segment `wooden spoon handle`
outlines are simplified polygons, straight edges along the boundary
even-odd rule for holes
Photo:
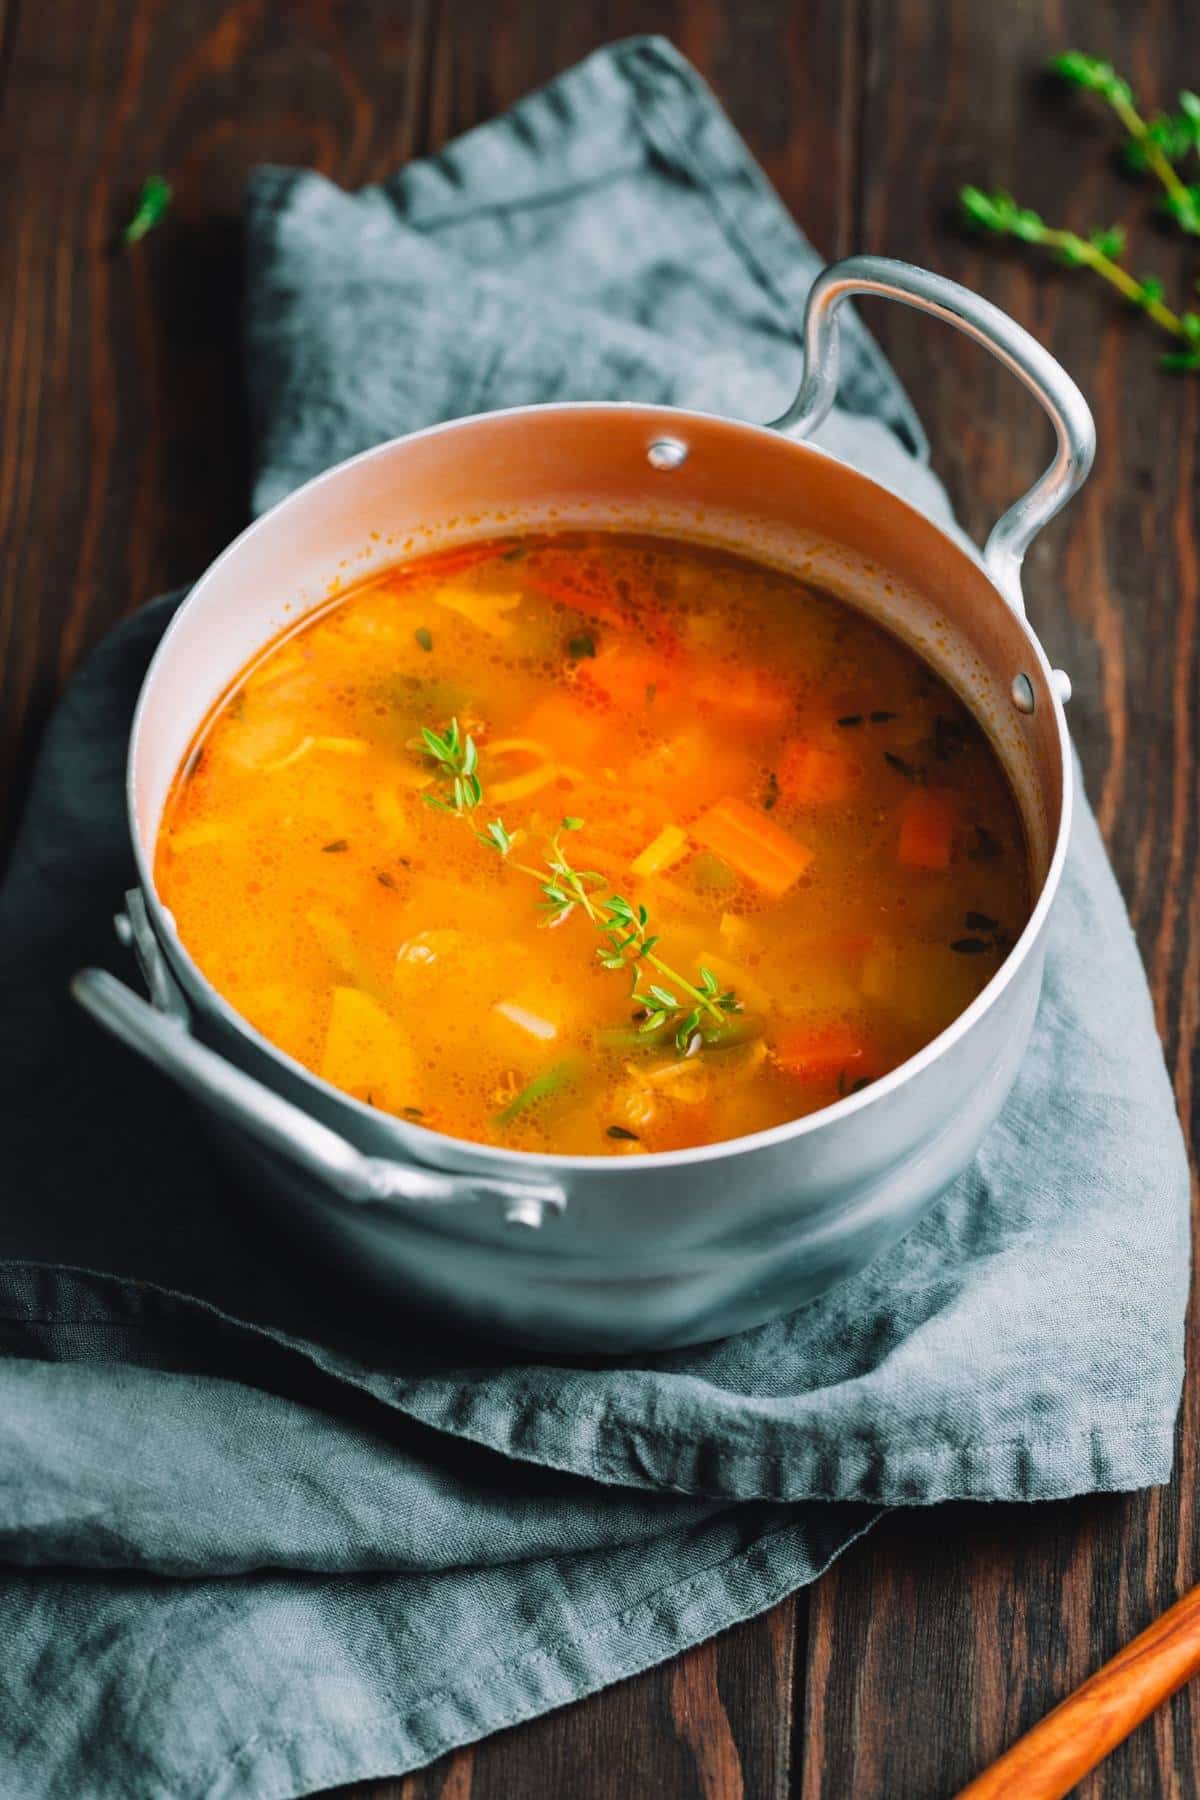
[[[1091,1677],[983,1773],[962,1790],[957,1800],[1059,1800],[1152,1712],[1183,1685],[1200,1667],[1200,1589],[1198,1585]]]

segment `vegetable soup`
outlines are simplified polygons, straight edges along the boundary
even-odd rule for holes
[[[994,749],[968,709],[915,653],[853,608],[777,569],[683,542],[596,531],[492,541],[407,563],[358,585],[274,642],[221,700],[187,755],[169,796],[156,851],[155,882],[194,961],[229,1002],[280,1048],[365,1104],[453,1135],[527,1150],[616,1155],[700,1145],[781,1124],[860,1090],[919,1050],[969,1004],[1003,960],[1030,913],[1028,861],[1017,807]]]

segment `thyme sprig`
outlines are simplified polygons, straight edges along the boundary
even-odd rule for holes
[[[1050,70],[1071,85],[1097,94],[1109,105],[1127,133],[1126,160],[1132,168],[1149,170],[1164,188],[1162,206],[1186,234],[1200,235],[1200,184],[1189,184],[1180,177],[1175,165],[1200,148],[1200,96],[1186,89],[1179,94],[1179,113],[1158,113],[1146,119],[1138,107],[1131,85],[1117,74],[1109,62],[1072,49],[1053,58]]]
[[[562,832],[581,830],[583,821],[574,817],[563,817],[559,830],[550,840],[545,869],[531,871],[520,865],[524,872],[533,873],[539,881],[544,898],[542,905],[549,927],[561,925],[578,906],[593,923],[599,925],[602,917],[593,899],[594,890],[605,886],[605,877],[597,870],[575,870],[562,847]],[[548,870],[550,879],[544,879]]]
[[[632,999],[647,1012],[638,1029],[645,1034],[668,1028],[680,1053],[691,1054],[699,1047],[699,1030],[706,1015],[718,1024],[742,1009],[733,989],[723,990],[710,968],[700,967],[698,987],[663,960],[657,953],[658,935],[651,933],[646,906],[635,906],[617,894],[605,901],[606,921],[602,927],[607,943],[596,950],[598,958],[606,969],[630,968],[633,974]],[[673,990],[648,980],[643,988],[640,964],[647,964],[681,991],[686,998],[681,1001]]]
[[[172,188],[163,176],[155,174],[147,177],[141,190],[136,208],[121,234],[124,245],[131,245],[139,241],[161,222],[168,210],[172,199]]]
[[[482,802],[482,787],[477,771],[477,747],[472,736],[462,734],[458,720],[454,718],[443,735],[427,727],[422,727],[420,745],[436,765],[439,775],[450,784],[450,798],[426,793],[422,797],[429,807],[462,818],[469,817]],[[514,841],[499,818],[489,821],[484,830],[473,832],[478,840],[506,858]]]
[[[1193,310],[1177,312],[1165,304],[1163,283],[1153,276],[1135,277],[1119,262],[1127,244],[1121,227],[1095,230],[1087,237],[1046,223],[1039,213],[1020,205],[1011,195],[1000,189],[990,194],[970,185],[961,188],[959,197],[964,216],[975,225],[1000,236],[1008,236],[1055,251],[1066,266],[1090,268],[1168,334],[1180,342],[1181,348],[1161,356],[1161,366],[1176,370],[1200,369],[1200,313]]]
[[[658,952],[659,936],[651,931],[648,910],[642,903],[636,906],[617,893],[601,894],[607,880],[599,870],[575,868],[563,844],[563,834],[582,830],[583,820],[567,815],[550,840],[542,867],[514,861],[512,865],[539,882],[548,926],[562,925],[578,908],[604,939],[595,953],[603,968],[630,971],[632,1000],[645,1013],[638,1027],[641,1034],[669,1031],[680,1055],[692,1055],[702,1047],[701,1027],[706,1017],[719,1025],[743,1009],[734,989],[723,989],[711,970],[701,966],[698,986],[664,960]],[[420,740],[443,782],[449,784],[449,797],[425,793],[424,802],[435,809],[467,820],[484,801],[474,737],[463,733],[455,717],[443,734],[423,727]],[[517,839],[497,817],[483,831],[473,830],[476,838],[507,861]],[[649,978],[648,969],[672,984],[669,988]]]
[[[1135,276],[1124,264],[1126,240],[1123,228],[1093,229],[1085,236],[1049,223],[1001,189],[988,193],[975,186],[964,186],[958,194],[963,214],[973,224],[1000,236],[1010,236],[1053,251],[1066,266],[1090,269],[1178,344],[1160,359],[1163,367],[1178,370],[1200,370],[1200,312],[1167,305],[1162,282],[1154,275]],[[1200,236],[1200,182],[1185,181],[1177,166],[1200,151],[1200,96],[1186,89],[1179,94],[1179,112],[1144,115],[1129,84],[1109,62],[1078,50],[1068,50],[1051,59],[1050,70],[1067,84],[1099,96],[1118,118],[1126,134],[1126,159],[1132,167],[1150,172],[1162,188],[1162,206],[1186,234]]]
[[[478,806],[482,798],[482,790],[477,773],[477,748],[471,735],[462,736],[457,718],[453,718],[445,734],[440,734],[428,727],[422,727],[421,736],[426,752],[437,764],[440,773],[452,782],[452,801],[426,795],[426,803],[439,810],[451,812],[461,816]]]
[[[706,1013],[718,1024],[741,1007],[733,990],[722,991],[711,970],[701,967],[698,987],[658,956],[659,936],[651,932],[648,910],[643,904],[635,906],[618,893],[599,900],[594,890],[605,885],[605,877],[596,870],[575,870],[564,853],[560,831],[552,838],[547,863],[552,878],[541,885],[551,924],[560,924],[578,905],[606,939],[595,952],[603,967],[613,970],[630,969],[632,976],[631,997],[645,1013],[638,1032],[645,1034],[669,1028],[681,1053],[688,1053]],[[653,981],[643,988],[640,966],[644,962],[679,988],[686,997],[682,1002],[674,992]],[[583,822],[576,818],[564,818],[561,830],[581,830]]]

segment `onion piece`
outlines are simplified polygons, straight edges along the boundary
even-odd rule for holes
[[[262,772],[277,772],[295,763],[314,749],[321,749],[342,754],[361,755],[366,753],[368,745],[364,739],[358,738],[317,735],[310,735],[303,738],[290,752],[279,758],[259,765]]]
[[[491,594],[463,587],[447,586],[438,589],[432,597],[438,605],[454,612],[490,636],[501,638],[511,635],[515,624],[503,616],[519,605],[522,595],[518,592]]]
[[[487,746],[489,758],[494,759],[516,754],[525,754],[536,759],[533,766],[520,774],[501,781],[490,780],[487,784],[488,800],[500,804],[524,798],[544,788],[563,771],[545,744],[533,739],[513,737],[496,740]]]
[[[501,1001],[493,1005],[492,1010],[529,1035],[543,1042],[551,1042],[557,1038],[558,1030],[553,1023],[512,1001]]]

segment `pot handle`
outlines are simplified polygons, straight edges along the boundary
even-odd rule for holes
[[[1055,456],[1039,480],[1003,514],[989,534],[982,560],[996,587],[1017,613],[1025,614],[1020,575],[1023,558],[1034,537],[1079,489],[1091,468],[1095,450],[1095,427],[1092,414],[1079,388],[1058,362],[1021,326],[991,302],[947,278],[899,260],[864,254],[847,258],[824,269],[809,291],[803,326],[805,365],[802,383],[790,407],[770,425],[800,437],[808,436],[823,422],[835,400],[839,371],[839,308],[850,295],[865,294],[889,298],[942,319],[984,346],[1034,394],[1051,420],[1056,438]]]
[[[162,1071],[191,1096],[352,1203],[404,1202],[433,1207],[495,1198],[503,1204],[506,1223],[538,1227],[547,1211],[563,1212],[567,1197],[556,1183],[512,1181],[445,1172],[364,1155],[341,1136],[192,1037],[183,1019],[160,1011],[106,971],[91,968],[77,973],[70,986],[74,998],[103,1026]]]

